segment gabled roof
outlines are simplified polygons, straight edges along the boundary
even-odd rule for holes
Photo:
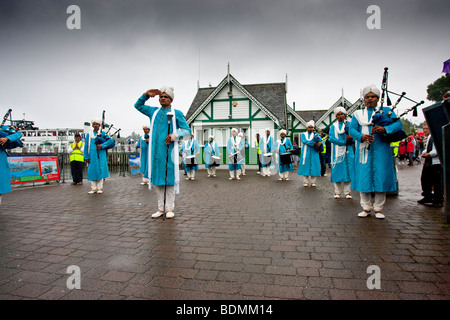
[[[225,86],[229,81],[234,85],[270,118],[279,125],[284,123],[284,119],[286,104],[286,83],[280,83],[255,84],[247,85],[242,85],[231,75],[227,75],[217,87],[199,88],[195,97],[186,115],[187,121],[189,125],[195,118],[214,98]]]
[[[302,111],[296,110],[295,112],[306,122],[308,122],[313,119],[317,124],[319,121],[328,110],[300,110]]]

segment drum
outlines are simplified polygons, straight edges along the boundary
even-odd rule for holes
[[[272,153],[264,153],[262,156],[262,161],[261,161],[263,165],[266,165],[271,164],[272,160]]]
[[[192,156],[186,156],[185,161],[186,166],[189,167],[193,167],[197,165],[198,163],[197,164],[197,159],[195,155],[190,155]]]
[[[220,164],[220,157],[216,156],[211,156],[209,165],[212,166],[219,166]]]
[[[234,164],[239,164],[243,159],[242,154],[239,152],[237,152],[230,155],[229,156],[229,164],[236,165]]]
[[[294,162],[293,159],[293,155],[290,153],[281,153],[280,156],[280,162],[282,165],[286,165],[290,164]]]

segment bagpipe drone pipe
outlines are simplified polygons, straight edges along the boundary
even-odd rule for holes
[[[115,131],[111,136],[108,135],[113,128],[113,124],[109,125],[109,128],[107,132],[104,132],[103,130],[105,126],[105,111],[103,111],[102,118],[102,120],[100,134],[96,136],[94,140],[96,145],[103,144],[114,137],[117,133],[117,137],[120,138],[120,128]],[[114,148],[116,144],[115,140],[114,143],[107,146],[105,149],[106,150]]]
[[[417,118],[417,107],[424,103],[424,101],[417,102],[405,96],[406,93],[399,94],[388,90],[387,87],[388,70],[387,66],[384,70],[382,85],[382,93],[380,101],[381,102],[380,106],[376,111],[372,118],[372,122],[373,126],[380,126],[384,127],[388,126],[401,119],[401,117],[412,111],[413,111],[413,116]],[[403,98],[404,98],[416,104],[415,105],[396,117],[392,117],[393,112]],[[394,133],[381,135],[382,139],[388,142],[395,142],[403,140],[407,137],[406,133],[402,130],[401,130]],[[391,102],[389,98],[388,93],[390,93],[399,96],[398,100],[396,102],[389,112],[385,112],[383,109],[383,105],[385,96],[386,94],[387,101],[387,105],[390,106]]]

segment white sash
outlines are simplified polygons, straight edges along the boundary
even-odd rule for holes
[[[332,150],[331,151],[333,155],[334,153],[334,159],[332,156],[332,168],[334,168],[337,163],[340,163],[345,159],[346,151],[347,150],[346,146],[342,146],[332,143],[331,146]],[[343,128],[339,129],[339,126],[341,122],[338,122],[337,125],[334,125],[335,131],[334,129],[336,139],[339,139],[339,135],[344,133],[345,131],[345,124],[346,123],[342,122],[342,127]]]
[[[372,125],[372,119],[374,112],[372,112],[372,115],[369,120],[369,118],[368,114],[369,114],[368,110],[369,109],[365,108],[364,109],[355,111],[354,115],[361,126],[362,128],[361,133],[366,135],[370,134],[369,131],[369,126]],[[360,163],[365,164],[367,163],[368,157],[368,149],[369,143],[365,142],[360,142],[359,151],[359,159]]]
[[[314,138],[315,134],[314,132],[310,132],[312,133],[305,132],[303,134],[306,140],[310,141]],[[306,145],[304,145],[303,159],[302,163],[304,166],[306,159],[306,155],[308,150],[308,146]],[[309,138],[308,136],[309,134]]]
[[[158,113],[162,107],[160,107],[153,115],[150,124],[149,140],[148,168],[148,174],[150,181],[149,186],[149,190],[151,190],[151,185],[152,185],[151,181],[152,159],[152,140],[154,121]],[[178,146],[178,142],[174,140],[174,145],[171,156],[173,160],[174,164],[175,186],[175,191],[177,195],[179,192],[179,167]],[[176,132],[176,119],[175,112],[176,111],[172,110],[173,114],[172,121],[172,132]]]

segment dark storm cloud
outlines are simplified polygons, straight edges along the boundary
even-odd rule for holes
[[[406,91],[419,100],[425,98],[427,85],[439,77],[443,61],[447,60],[450,47],[447,40],[449,27],[448,17],[449,5],[444,1],[422,1],[412,0],[380,1],[316,0],[312,1],[284,0],[233,0],[213,1],[209,0],[143,1],[60,1],[54,0],[22,1],[0,1],[0,106],[9,105],[28,114],[48,127],[56,126],[54,122],[76,127],[94,114],[98,115],[103,108],[109,108],[109,116],[123,119],[127,127],[135,127],[136,114],[120,115],[122,108],[130,108],[139,95],[147,86],[169,84],[175,86],[176,101],[185,112],[195,95],[197,79],[203,87],[210,83],[215,86],[225,76],[227,62],[231,63],[231,72],[243,83],[282,82],[288,73],[288,102],[302,108],[328,108],[340,95],[343,87],[346,95],[352,102],[358,98],[361,87],[369,83],[380,84],[383,67],[390,66],[391,88],[400,91]],[[67,7],[73,3],[81,8],[81,30],[67,30]],[[373,3],[381,8],[381,30],[370,30],[365,26],[369,15],[365,10]],[[67,110],[79,110],[71,117],[67,117]]]

